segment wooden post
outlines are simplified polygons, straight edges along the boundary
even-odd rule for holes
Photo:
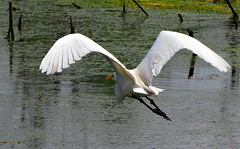
[[[73,25],[71,15],[70,17],[70,22],[71,34],[76,32],[75,31],[75,30]]]
[[[147,12],[134,0],[132,1],[144,12],[146,16],[149,16]]]
[[[183,18],[182,18],[181,14],[178,14],[179,20],[180,18],[180,23],[184,22],[183,21]]]
[[[192,56],[190,64],[190,71],[189,69],[188,79],[189,79],[193,76],[194,72],[195,63],[197,56],[194,52],[192,55]],[[189,36],[194,37],[193,35],[193,31],[190,29],[188,29]]]
[[[14,32],[13,25],[12,10],[12,2],[9,2],[9,28],[7,38],[9,39],[10,37],[13,42],[14,40]]]
[[[123,0],[123,9],[121,14],[120,17],[125,17],[126,12],[125,5],[125,0]]]
[[[19,18],[18,25],[18,30],[21,31],[22,29],[22,13]]]

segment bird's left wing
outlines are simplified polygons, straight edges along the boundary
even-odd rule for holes
[[[142,79],[146,85],[151,85],[152,78],[153,76],[157,76],[160,72],[165,63],[178,51],[181,49],[187,49],[198,55],[199,57],[203,59],[207,62],[214,66],[218,69],[223,72],[227,72],[228,68],[230,68],[230,65],[222,58],[206,46],[199,41],[187,35],[182,34],[180,33],[169,31],[161,31],[151,48],[147,54],[135,70],[139,75]]]
[[[52,74],[56,72],[61,72],[63,68],[67,68],[76,61],[81,59],[84,56],[91,52],[98,52],[104,55],[115,70],[120,71],[123,73],[128,73],[125,67],[119,60],[106,50],[95,42],[89,38],[81,34],[70,34],[63,37],[56,41],[44,58],[41,63],[39,68],[43,74],[45,71],[47,75]]]

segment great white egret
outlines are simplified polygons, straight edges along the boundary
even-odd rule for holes
[[[175,53],[181,49],[187,49],[191,51],[196,54],[207,62],[214,66],[222,72],[227,72],[230,65],[222,58],[206,46],[199,41],[189,36],[184,34],[171,31],[161,31],[151,48],[146,55],[139,65],[134,69],[129,70],[115,57],[110,53],[102,47],[92,40],[85,36],[81,34],[70,34],[63,37],[56,41],[43,59],[39,68],[43,74],[45,71],[47,75],[52,74],[56,72],[61,72],[65,68],[67,68],[76,61],[81,59],[84,56],[91,52],[97,52],[102,54],[111,65],[115,71],[114,75],[116,80],[115,89],[115,94],[117,99],[120,100],[124,99],[126,96],[134,98],[138,100],[151,110],[153,112],[159,115],[168,120],[170,120],[166,114],[162,111],[159,108],[149,96],[154,96],[157,98],[158,93],[164,90],[153,86],[151,84],[153,77],[158,75],[164,65]],[[146,97],[155,108],[153,108],[143,101],[142,97]]]

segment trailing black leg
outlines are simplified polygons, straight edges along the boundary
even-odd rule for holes
[[[165,114],[166,113],[162,111],[156,104],[153,99],[152,99],[147,96],[145,96],[156,109],[154,110],[157,110],[158,114],[159,115],[166,119],[167,120],[171,121],[171,119]]]
[[[133,98],[137,99],[139,102],[143,104],[154,113],[161,116],[167,120],[171,121],[170,117],[169,119],[166,114],[160,110],[154,102],[153,100],[153,102],[155,105],[156,109],[154,109],[146,103],[145,103],[143,99],[139,97],[133,96]],[[149,99],[151,98],[148,99],[150,102],[152,104],[150,100]]]

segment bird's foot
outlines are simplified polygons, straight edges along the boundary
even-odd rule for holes
[[[166,113],[156,108],[152,110],[152,111],[158,115],[162,116],[164,118],[169,121],[171,121],[171,119],[165,114]]]

